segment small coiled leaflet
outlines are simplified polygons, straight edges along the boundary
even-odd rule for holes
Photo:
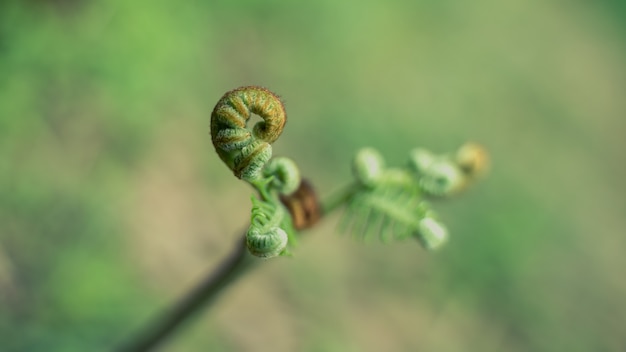
[[[224,162],[234,173],[236,177],[250,182],[260,178],[262,169],[272,156],[271,144],[280,136],[286,122],[286,113],[283,105],[278,96],[265,88],[254,86],[246,86],[227,92],[217,103],[211,115],[211,131],[212,141],[217,153]],[[252,114],[258,114],[263,120],[255,125],[251,132],[245,128]]]
[[[489,161],[488,154],[482,146],[474,143],[465,143],[453,156],[447,155],[436,155],[425,149],[419,148],[412,150],[410,156],[409,167],[415,174],[418,180],[421,189],[430,196],[443,197],[457,194],[465,189],[476,179],[484,174],[488,168]]]
[[[246,235],[246,241],[247,247],[251,254],[259,257],[266,258],[274,257],[280,255],[286,248],[288,243],[289,237],[286,231],[281,228],[281,223],[285,218],[285,209],[279,204],[261,201],[253,197],[252,200],[253,205],[252,212],[251,224]]]
[[[289,195],[296,191],[300,185],[301,179],[300,172],[294,161],[285,157],[277,157],[270,160],[265,166],[263,170],[263,176],[272,178],[270,186],[278,191],[281,195]]]
[[[421,148],[416,148],[410,152],[409,168],[414,171],[421,189],[429,195],[438,196],[447,196],[456,193],[463,188],[466,183],[466,179],[461,169],[451,160],[446,156],[435,155],[429,151]]]

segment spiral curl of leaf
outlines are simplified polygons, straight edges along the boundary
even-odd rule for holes
[[[277,190],[280,194],[289,195],[296,191],[300,185],[301,179],[300,172],[294,161],[285,157],[276,157],[268,162],[263,170],[264,177],[272,177],[271,186],[272,188]]]
[[[420,175],[419,180],[420,188],[425,192],[431,195],[438,196],[448,196],[456,193],[465,187],[467,181],[464,174],[461,171],[456,165],[448,161],[443,160],[439,160],[430,165],[430,166],[425,173]]]
[[[257,180],[261,175],[262,169],[272,156],[271,144],[280,136],[286,122],[286,114],[283,104],[278,96],[265,88],[254,86],[246,86],[227,92],[217,103],[211,115],[211,131],[212,141],[217,153],[223,161],[234,173],[236,177],[248,181]],[[252,114],[258,114],[263,120],[257,123],[251,132],[245,127]]]
[[[456,194],[465,189],[474,181],[487,172],[489,164],[488,152],[480,145],[475,143],[466,143],[460,147],[454,155],[436,155],[425,149],[417,148],[411,151],[409,161],[409,169],[413,171],[419,183],[421,189],[427,194],[433,196],[444,197]]]
[[[455,193],[461,190],[466,185],[467,181],[466,176],[458,165],[450,158],[446,156],[438,156],[425,149],[417,148],[411,151],[409,159],[409,168],[414,172],[420,187],[425,193],[435,196],[447,196]]]
[[[251,254],[259,257],[266,258],[276,257],[285,251],[289,240],[289,236],[285,230],[280,227],[286,215],[284,208],[279,204],[259,200],[253,197],[252,200],[253,206],[251,220],[251,224],[246,234],[246,241],[247,247]]]

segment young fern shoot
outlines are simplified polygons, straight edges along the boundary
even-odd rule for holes
[[[399,240],[414,236],[428,250],[438,249],[448,240],[448,232],[428,203],[427,198],[452,196],[465,188],[486,168],[487,158],[483,148],[475,144],[465,144],[454,157],[444,155],[438,156],[422,148],[411,151],[408,164],[403,168],[385,168],[385,163],[379,152],[371,148],[365,148],[359,151],[353,161],[353,170],[356,186],[347,198],[347,208],[342,222],[344,231],[348,231],[359,237],[365,238],[377,234],[385,243],[392,238]]]
[[[321,216],[320,206],[310,184],[302,182],[298,168],[294,162],[287,158],[272,158],[272,144],[281,134],[287,119],[284,107],[279,97],[265,88],[253,86],[246,86],[227,92],[218,102],[211,115],[211,133],[213,144],[220,158],[233,172],[235,176],[247,182],[257,190],[260,198],[252,197],[251,224],[246,234],[246,243],[251,254],[265,259],[288,254],[296,239],[296,229],[311,227]],[[386,168],[383,158],[379,152],[371,148],[365,148],[357,153],[352,166],[355,179],[345,195],[327,211],[346,204],[346,211],[342,222],[344,230],[363,238],[376,235],[384,241],[395,239],[416,238],[427,249],[438,249],[448,240],[448,232],[427,203],[427,198],[452,196],[464,189],[486,170],[487,155],[483,148],[476,144],[466,144],[454,155],[436,155],[425,149],[418,148],[411,151],[408,164],[401,168]],[[264,119],[249,130],[245,127],[252,113]]]
[[[286,158],[277,158],[270,161],[272,154],[272,144],[281,134],[287,119],[284,107],[278,96],[266,89],[259,87],[249,86],[239,88],[226,93],[218,102],[211,115],[211,131],[212,141],[217,153],[225,164],[232,170],[235,176],[249,183],[258,191],[260,198],[252,198],[251,224],[246,234],[246,244],[251,254],[265,259],[288,253],[287,247],[296,238],[289,213],[280,201],[279,194],[287,195],[293,193],[300,185],[300,173],[294,162]],[[252,113],[259,115],[263,120],[255,125],[252,132],[245,128]]]

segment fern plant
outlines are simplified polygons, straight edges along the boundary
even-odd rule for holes
[[[418,148],[410,152],[407,164],[403,167],[387,168],[381,153],[371,148],[364,148],[355,155],[352,167],[354,178],[353,185],[343,199],[346,207],[343,223],[344,230],[362,238],[377,234],[383,241],[412,237],[418,239],[427,250],[437,249],[447,241],[448,232],[428,203],[428,197],[445,197],[453,195],[465,188],[486,168],[486,155],[483,149],[475,144],[466,144],[454,155],[436,155],[425,149]],[[292,194],[300,187],[301,180],[299,170],[294,162],[286,158],[271,159],[272,151],[271,145],[281,134],[286,121],[285,109],[278,96],[264,88],[250,86],[236,89],[225,94],[218,102],[211,116],[211,135],[217,153],[236,176],[252,185],[259,192],[259,198],[253,198],[251,225],[246,235],[248,248],[251,254],[265,258],[285,255],[296,240],[296,232],[291,218],[295,215],[285,210],[283,203],[288,203]],[[264,119],[251,130],[245,129],[252,112]]]
[[[246,86],[227,92],[217,103],[211,115],[211,138],[217,154],[235,176],[251,185],[257,193],[251,197],[251,220],[242,242],[250,255],[266,259],[288,255],[293,252],[299,231],[312,227],[324,216],[338,209],[345,208],[340,227],[342,231],[362,239],[377,237],[384,242],[414,238],[427,250],[439,250],[448,240],[448,230],[431,207],[428,199],[451,197],[464,190],[487,171],[488,159],[485,149],[474,143],[465,144],[454,153],[438,155],[422,148],[410,150],[405,166],[388,167],[379,151],[372,148],[364,148],[357,152],[352,162],[353,180],[342,192],[324,202],[320,202],[310,182],[302,178],[295,162],[285,157],[272,158],[272,144],[282,134],[287,118],[283,103],[277,95],[262,87]],[[164,339],[203,304],[215,297],[226,286],[259,261],[245,255],[244,247],[238,247],[219,269],[146,332],[128,346],[123,351],[147,351]],[[254,113],[263,119],[250,129],[246,126]]]

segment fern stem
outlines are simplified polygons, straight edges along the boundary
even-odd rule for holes
[[[245,235],[240,239],[230,255],[225,259],[217,269],[212,270],[207,277],[187,293],[182,299],[155,321],[142,333],[138,335],[126,345],[117,351],[121,352],[138,352],[149,351],[156,347],[170,336],[203,307],[211,304],[218,295],[229,285],[241,277],[258,262],[247,253]]]
[[[322,217],[327,215],[339,207],[345,204],[350,197],[354,194],[359,187],[359,185],[355,183],[352,183],[348,185],[337,191],[322,202]]]

